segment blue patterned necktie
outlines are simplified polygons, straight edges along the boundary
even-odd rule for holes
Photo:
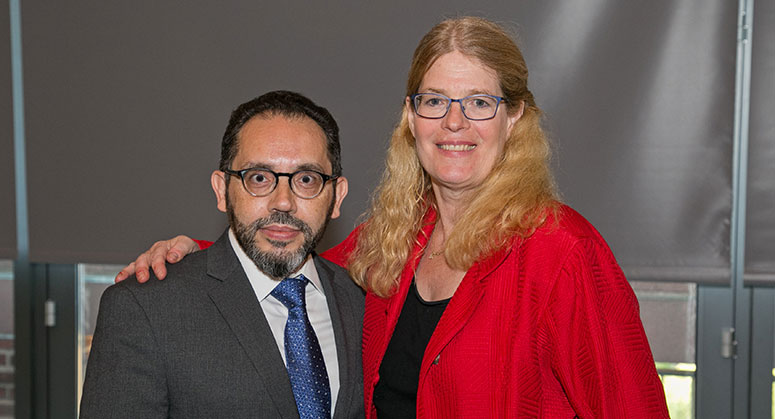
[[[295,278],[287,278],[280,282],[270,294],[288,308],[288,317],[284,333],[286,360],[287,368],[298,411],[301,419],[312,418],[331,418],[331,397],[328,377],[319,342],[307,315],[305,299],[305,288],[308,282],[306,277],[300,275]]]

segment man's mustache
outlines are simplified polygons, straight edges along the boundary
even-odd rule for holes
[[[272,224],[282,224],[291,226],[296,228],[303,232],[306,235],[312,235],[312,229],[305,223],[301,220],[285,212],[276,212],[267,217],[259,218],[250,224],[250,229],[253,234],[262,228]]]

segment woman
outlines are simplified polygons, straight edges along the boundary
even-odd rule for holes
[[[651,418],[668,417],[662,388],[638,314],[637,300],[603,239],[581,215],[558,202],[548,166],[549,146],[540,125],[541,112],[527,86],[527,68],[518,47],[501,27],[484,19],[468,17],[443,21],[426,34],[416,49],[409,74],[402,117],[392,136],[384,173],[365,221],[343,243],[322,255],[347,267],[355,281],[367,290],[363,338],[363,365],[367,417],[441,417]],[[137,260],[142,269],[174,244],[164,241]]]

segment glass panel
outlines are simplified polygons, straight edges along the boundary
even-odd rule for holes
[[[639,300],[641,317],[665,391],[671,419],[687,419],[694,418],[694,408],[696,365],[696,341],[697,285],[692,283],[645,282],[633,281],[631,284]]]
[[[79,302],[78,340],[80,357],[78,361],[78,405],[80,405],[80,397],[94,330],[101,296],[104,290],[114,283],[114,278],[124,265],[110,265],[78,264]]]
[[[12,261],[4,260],[0,260],[0,419],[12,419],[14,416],[14,402],[15,398],[14,383],[14,318],[13,265]]]

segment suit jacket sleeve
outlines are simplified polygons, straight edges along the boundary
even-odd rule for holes
[[[147,316],[131,290],[122,284],[118,284],[107,289],[101,299],[97,323],[92,346],[88,362],[81,403],[81,418],[168,418],[167,388],[161,352]]]
[[[571,404],[581,418],[668,418],[663,391],[640,319],[637,299],[607,246],[594,240],[584,240],[577,243],[565,262],[554,289],[546,322],[554,341],[553,368]]]

